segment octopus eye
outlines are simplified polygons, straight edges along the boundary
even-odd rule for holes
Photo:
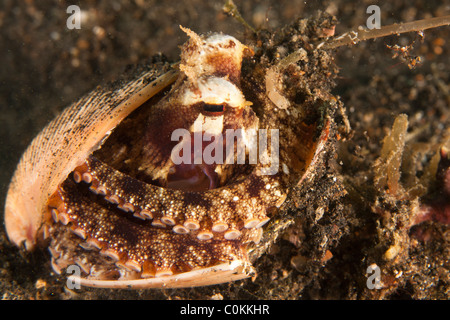
[[[224,106],[222,103],[221,105],[207,104],[205,103],[202,108],[203,108],[203,111],[209,113],[223,113],[224,111]]]

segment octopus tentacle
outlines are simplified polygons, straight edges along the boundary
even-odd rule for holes
[[[88,247],[99,250],[100,254],[109,258],[118,266],[138,273],[143,272],[143,277],[182,273],[197,268],[209,267],[226,261],[243,260],[248,260],[245,249],[248,239],[241,237],[232,241],[228,240],[223,236],[219,236],[203,241],[198,241],[196,237],[186,234],[175,233],[170,230],[152,228],[150,222],[139,220],[124,214],[112,206],[104,206],[98,203],[90,201],[89,196],[80,192],[79,187],[72,181],[66,180],[59,189],[59,195],[64,204],[59,210],[52,208],[53,212],[58,211],[59,216],[66,215],[66,221],[74,235],[85,241]],[[251,231],[245,231],[249,237]],[[195,251],[195,255],[190,254]]]
[[[75,182],[83,181],[91,184],[90,190],[94,189],[95,193],[103,195],[108,201],[117,204],[120,209],[129,212],[142,219],[149,219],[171,228],[176,233],[188,233],[203,232],[201,238],[207,238],[209,233],[220,233],[225,232],[231,238],[236,238],[237,231],[243,228],[250,229],[262,226],[268,219],[266,212],[267,208],[278,206],[285,196],[285,193],[278,182],[276,177],[251,175],[243,181],[224,188],[213,189],[205,192],[192,192],[158,187],[131,177],[111,167],[91,155],[83,165],[76,168],[73,175]],[[80,177],[87,177],[87,179],[80,179]]]

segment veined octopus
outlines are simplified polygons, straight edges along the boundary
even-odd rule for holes
[[[328,54],[303,50],[296,61],[279,68],[269,49],[247,47],[231,36],[221,34],[199,35],[184,28],[190,39],[182,48],[180,64],[155,64],[132,78],[93,91],[68,108],[36,137],[23,156],[11,183],[7,198],[5,222],[9,238],[15,244],[31,249],[36,245],[49,245],[53,268],[58,274],[74,263],[83,273],[74,279],[83,285],[118,288],[186,287],[214,284],[246,278],[255,274],[248,252],[259,245],[265,225],[277,215],[277,210],[284,202],[291,188],[313,178],[313,169],[322,153],[332,126],[330,111],[337,101],[325,88],[330,84],[323,81],[325,90],[321,91],[309,86],[308,79],[312,73],[330,79],[327,68],[307,68],[308,59],[318,61]]]

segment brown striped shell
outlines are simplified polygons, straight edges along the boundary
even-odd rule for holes
[[[264,225],[272,219],[294,186],[310,178],[329,134],[329,121],[320,108],[324,102],[297,104],[283,88],[280,69],[259,63],[251,57],[252,51],[232,37],[219,34],[200,36],[186,29],[190,39],[183,47],[180,64],[155,66],[129,80],[95,90],[70,106],[35,138],[22,157],[9,187],[5,211],[5,223],[9,240],[30,250],[37,245],[49,245],[53,268],[58,274],[71,265],[77,265],[83,273],[71,279],[87,286],[122,288],[190,287],[214,284],[242,279],[255,274],[248,254],[260,241]],[[258,129],[273,134],[267,142],[271,149],[260,148],[259,161],[251,165],[233,164],[201,164],[188,168],[177,166],[171,157],[176,144],[169,136],[179,127],[194,135],[200,122],[202,134],[212,132],[224,137],[226,129]],[[253,146],[245,141],[246,159],[250,157]],[[207,181],[207,186],[190,182],[200,177]],[[243,135],[243,140],[248,141],[251,137]],[[297,71],[292,79],[300,76]]]

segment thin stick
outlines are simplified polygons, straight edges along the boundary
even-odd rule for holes
[[[234,17],[236,19],[243,25],[254,33],[256,33],[256,31],[253,27],[249,25],[241,15],[239,11],[233,1],[234,0],[227,0],[227,1],[223,7],[223,10],[227,13]]]
[[[438,17],[414,21],[406,23],[394,24],[383,27],[379,29],[366,30],[361,27],[357,30],[350,31],[332,39],[320,43],[316,48],[319,49],[332,49],[347,45],[355,44],[361,41],[383,37],[395,34],[399,34],[409,32],[415,32],[442,26],[450,25],[450,15]],[[282,70],[288,66],[295,63],[300,60],[305,58],[306,53],[302,47],[282,59],[276,64],[270,68],[266,75],[266,89],[270,99],[281,109],[286,109],[289,105],[289,101],[281,94],[277,84],[278,79],[280,79]]]
[[[333,38],[327,42],[323,42],[317,46],[317,48],[326,49],[331,49],[346,45],[356,44],[361,41],[397,34],[420,31],[437,27],[450,25],[450,15],[437,17],[404,23],[394,24],[382,27],[379,29],[366,30],[368,29],[360,29],[347,32],[337,37]]]

